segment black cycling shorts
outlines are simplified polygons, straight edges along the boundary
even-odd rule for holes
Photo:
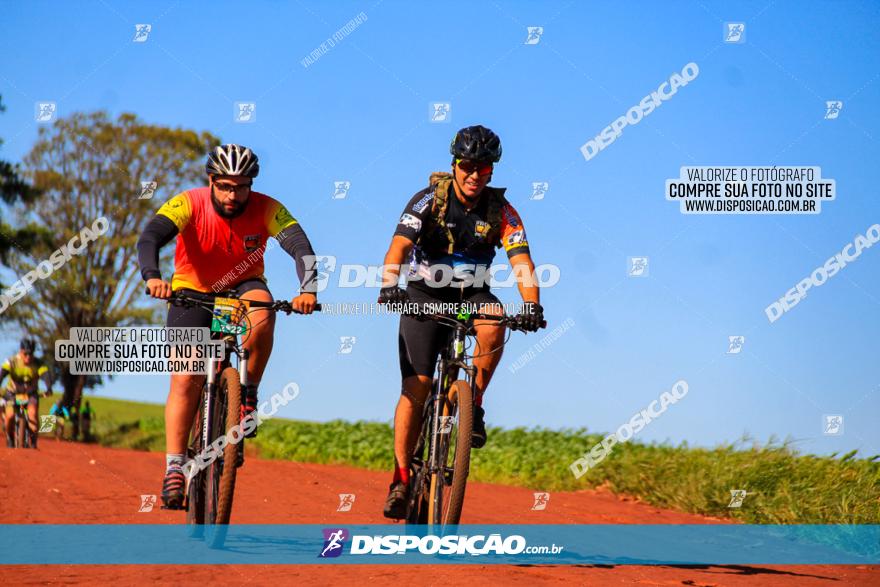
[[[451,332],[452,328],[432,320],[421,321],[409,316],[401,316],[399,331],[399,360],[402,379],[416,375],[433,376],[438,358]],[[462,302],[479,305],[486,304],[500,304],[499,299],[486,288],[461,291],[454,288],[437,288],[423,289],[410,284],[406,290],[410,301],[417,303],[443,302],[447,303]]]
[[[190,307],[171,305],[170,304],[166,322],[166,327],[203,327],[210,328],[212,321],[212,314],[211,310],[200,307]],[[256,290],[261,290],[270,292],[265,282],[257,278],[253,278],[242,282],[229,289],[240,296],[249,291]],[[180,291],[195,291],[184,289]]]
[[[6,402],[6,407],[7,411],[13,411],[15,407],[15,392],[11,390],[7,390],[3,393],[3,397]],[[28,392],[28,405],[39,405],[39,391]]]

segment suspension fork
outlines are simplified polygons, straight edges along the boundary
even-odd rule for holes
[[[437,468],[437,458],[438,444],[437,440],[441,425],[441,419],[442,405],[445,400],[445,381],[447,377],[448,362],[445,356],[441,356],[437,372],[437,377],[434,390],[431,399],[433,406],[431,417],[431,436],[429,445],[428,464],[428,468],[431,473],[435,472]]]
[[[441,355],[439,363],[437,380],[432,399],[433,403],[433,410],[431,426],[432,434],[429,455],[429,469],[433,472],[437,472],[440,468],[438,461],[439,457],[438,453],[439,447],[438,437],[442,428],[442,408],[447,399],[447,392],[450,384],[457,378],[459,369],[463,366],[468,372],[469,376],[472,376],[471,370],[464,366],[462,360],[464,355],[466,332],[465,327],[457,326],[450,337],[446,355]]]
[[[225,343],[225,352],[222,358],[210,361],[206,376],[206,391],[203,406],[202,429],[201,434],[202,438],[201,447],[203,451],[207,450],[212,441],[209,434],[213,427],[214,406],[217,400],[216,393],[217,376],[230,362],[231,355],[234,351],[235,338],[227,335],[223,337]],[[225,414],[220,417],[225,417]]]
[[[240,378],[240,383],[243,391],[248,384],[247,370],[249,359],[249,349],[242,349],[239,355],[238,367]]]

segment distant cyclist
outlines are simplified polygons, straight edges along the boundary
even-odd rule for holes
[[[264,276],[263,255],[268,238],[276,238],[281,248],[294,258],[301,292],[290,301],[296,311],[309,315],[316,306],[316,286],[313,249],[302,227],[280,202],[251,188],[259,170],[258,158],[248,147],[232,144],[215,147],[208,155],[206,165],[209,185],[180,193],[165,203],[147,225],[137,244],[140,269],[150,294],[156,298],[167,299],[173,291],[182,290],[201,292],[233,291],[245,300],[273,301]],[[189,432],[198,408],[204,375],[172,374],[170,391],[165,410],[166,438],[166,469],[161,498],[167,508],[180,508],[183,504],[185,479],[182,469]],[[242,393],[242,419],[257,409],[257,389],[273,347],[274,314],[266,309],[254,309],[247,314],[252,327],[244,344],[250,355],[247,366],[249,385]],[[169,306],[167,327],[211,327],[212,311],[199,307]],[[170,283],[162,279],[159,268],[159,249],[176,237],[175,270]]]
[[[49,415],[55,417],[55,432],[56,438],[63,439],[66,421],[71,421],[71,413],[67,406],[66,406],[62,396],[62,398],[56,401],[50,409]]]
[[[430,186],[416,193],[405,206],[384,261],[386,270],[380,295],[380,302],[455,303],[466,302],[480,307],[481,313],[501,315],[501,303],[489,289],[488,279],[481,284],[477,280],[482,271],[483,278],[495,255],[495,249],[503,247],[514,270],[524,306],[518,320],[524,329],[536,331],[543,320],[538,287],[532,278],[534,270],[522,221],[514,208],[504,197],[504,189],[488,187],[495,164],[500,160],[502,151],[499,136],[484,126],[472,126],[459,130],[451,144],[452,174],[433,174]],[[395,413],[394,444],[396,468],[383,515],[390,518],[404,518],[411,454],[418,437],[423,404],[429,394],[437,359],[449,331],[448,327],[433,321],[421,321],[409,316],[401,316],[398,338],[402,391]],[[487,440],[482,403],[483,396],[501,357],[506,328],[491,321],[478,319],[475,323],[476,337],[473,364],[476,368],[472,447],[481,448]],[[413,268],[405,291],[398,286],[398,267],[412,254]],[[472,271],[470,286],[466,279],[443,286],[444,278],[455,272],[450,269]]]
[[[48,397],[52,395],[52,382],[48,368],[43,361],[35,356],[36,343],[32,338],[21,339],[19,352],[5,361],[0,366],[0,386],[8,376],[9,380],[4,389],[6,402],[5,411],[7,446],[14,447],[14,419],[15,401],[14,396],[18,394],[28,394],[28,401],[27,410],[29,427],[34,439],[33,448],[36,448],[36,442],[38,427],[38,406],[39,402],[38,381],[42,379],[47,390],[44,395]]]
[[[89,401],[85,401],[85,405],[81,411],[81,429],[84,442],[90,442],[92,439],[91,430],[92,422],[95,418],[95,412],[91,406]]]

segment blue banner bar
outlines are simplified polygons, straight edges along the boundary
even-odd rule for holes
[[[224,549],[211,549],[200,539],[188,538],[189,527],[181,525],[0,525],[0,564],[467,564],[515,564],[712,565],[880,564],[880,525],[462,525],[441,534],[425,526],[387,525],[230,525]]]

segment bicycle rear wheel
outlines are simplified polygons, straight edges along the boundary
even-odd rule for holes
[[[465,380],[459,380],[452,383],[446,396],[446,400],[441,407],[440,429],[437,435],[437,467],[431,474],[429,503],[427,524],[443,527],[458,524],[462,512],[469,467],[473,421],[473,401],[471,388]]]
[[[238,370],[228,366],[220,375],[218,382],[218,392],[215,404],[213,430],[209,433],[212,441],[224,435],[229,439],[221,454],[209,465],[205,479],[205,540],[212,549],[222,547],[226,537],[231,513],[236,475],[237,445],[242,440],[241,427],[237,428],[238,433],[233,436],[237,442],[233,442],[232,429],[240,424],[241,389]]]
[[[15,435],[15,448],[27,448],[29,439],[28,430],[28,422],[26,413],[23,415],[17,412]]]

